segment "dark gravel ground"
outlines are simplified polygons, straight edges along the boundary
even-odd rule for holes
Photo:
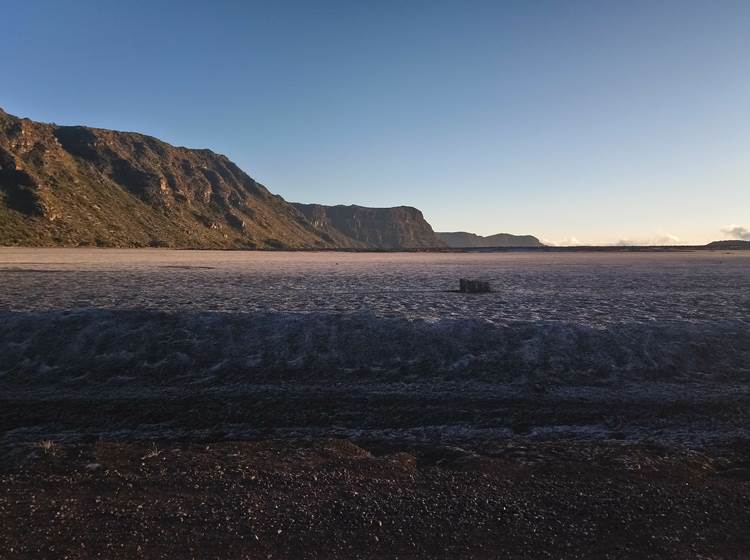
[[[728,559],[750,558],[750,445],[746,442],[698,451],[682,447],[611,442],[573,442],[483,441],[465,448],[321,439],[247,442],[193,443],[162,442],[158,443],[23,444],[5,448],[0,456],[0,552],[2,559],[261,558],[635,558]]]
[[[634,443],[641,441],[680,442],[695,448],[750,436],[750,394],[747,387],[714,395],[705,389],[674,386],[656,395],[657,388],[643,385],[635,397],[616,392],[586,397],[576,392],[564,396],[530,390],[513,395],[494,393],[492,388],[438,387],[426,383],[412,386],[408,391],[396,384],[376,386],[345,384],[295,386],[281,383],[263,388],[241,386],[216,393],[189,391],[178,386],[121,395],[115,386],[102,396],[71,388],[43,394],[35,389],[25,393],[16,388],[5,390],[0,384],[0,446],[50,439],[67,443],[90,443],[101,440],[114,441],[154,440],[227,441],[320,437],[414,440],[463,445],[468,441],[514,437],[537,440],[564,439],[608,439]]]

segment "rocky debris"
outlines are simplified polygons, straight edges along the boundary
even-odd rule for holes
[[[318,440],[183,443],[160,442],[161,454],[147,461],[140,459],[152,449],[152,444],[101,442],[83,445],[62,445],[58,456],[30,455],[30,449],[0,453],[0,549],[7,560],[46,558],[283,558],[322,559],[407,558],[556,558],[661,559],[744,558],[750,544],[747,528],[750,505],[750,485],[740,480],[716,476],[716,472],[746,460],[750,449],[744,444],[707,453],[649,445],[561,442],[553,444],[489,441],[470,449],[399,445],[391,446],[326,439]],[[87,460],[103,466],[95,474],[76,467]]]
[[[249,380],[276,379],[283,372],[285,379],[348,382],[383,380],[441,380],[458,378],[495,383],[514,383],[543,380],[558,385],[616,385],[630,381],[648,385],[658,381],[709,383],[719,386],[729,383],[746,384],[750,381],[750,331],[743,320],[729,320],[698,323],[652,321],[644,325],[623,323],[603,329],[562,322],[516,322],[496,325],[486,321],[448,318],[435,321],[412,321],[407,318],[375,316],[369,313],[254,313],[174,312],[143,310],[74,310],[66,311],[0,312],[0,384],[4,387],[65,387],[72,378],[80,385],[97,384],[120,375],[127,375],[141,386],[181,379],[196,383],[208,378],[220,386],[228,376]],[[482,299],[489,296],[454,296],[463,299]]]
[[[370,313],[242,313],[138,310],[74,309],[67,311],[0,311],[0,384],[6,391],[11,387],[65,387],[75,378],[77,385],[95,385],[124,374],[141,387],[177,379],[220,386],[227,377],[239,377],[247,381],[284,378],[296,382],[313,379],[319,382],[436,381],[457,378],[494,383],[520,383],[543,381],[560,386],[640,384],[645,388],[657,381],[709,383],[716,387],[750,382],[750,330],[743,320],[706,321],[701,323],[660,321],[595,328],[575,323],[521,321],[497,324],[481,320],[445,318],[434,321],[415,321],[401,317],[377,317]],[[492,301],[491,295],[469,296],[455,294],[456,299]],[[176,269],[166,269],[171,278]],[[125,291],[122,297],[134,297]]]

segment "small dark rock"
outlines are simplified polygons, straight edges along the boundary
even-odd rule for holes
[[[487,293],[491,292],[489,282],[478,280],[464,279],[460,279],[459,283],[460,283],[459,291],[462,293]]]

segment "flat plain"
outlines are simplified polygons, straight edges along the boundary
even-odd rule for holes
[[[0,248],[0,443],[0,517],[6,525],[0,544],[13,557],[120,557],[265,557],[374,558],[389,557],[744,558],[750,521],[750,251],[703,251],[571,253],[306,253]],[[491,294],[461,294],[455,290],[463,276],[491,282]],[[86,532],[94,511],[102,531]],[[185,537],[165,543],[165,532]],[[33,518],[33,530],[19,520]]]

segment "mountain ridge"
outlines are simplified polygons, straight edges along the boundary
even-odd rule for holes
[[[500,233],[488,236],[481,236],[473,233],[465,232],[436,232],[436,235],[451,248],[492,248],[515,247],[544,247],[545,245],[540,242],[539,239],[531,235],[516,235],[505,233]]]
[[[750,240],[717,240],[709,243],[705,245],[705,248],[712,249],[739,250],[750,250]]]
[[[208,150],[176,147],[146,135],[79,126],[60,126],[16,118],[2,111],[0,120],[0,243],[15,245],[69,246],[92,245],[123,247],[153,246],[207,248],[325,247],[330,246],[291,205],[255,181],[224,156]]]
[[[16,117],[0,109],[0,245],[51,246],[160,247],[214,249],[391,249],[442,246],[419,210],[407,207],[368,209],[364,207],[326,207],[314,204],[316,214],[333,213],[322,227],[316,227],[303,211],[309,205],[296,205],[269,191],[225,156],[206,149],[178,147],[144,134],[80,126],[62,126]],[[346,232],[335,229],[333,222],[347,225]]]

